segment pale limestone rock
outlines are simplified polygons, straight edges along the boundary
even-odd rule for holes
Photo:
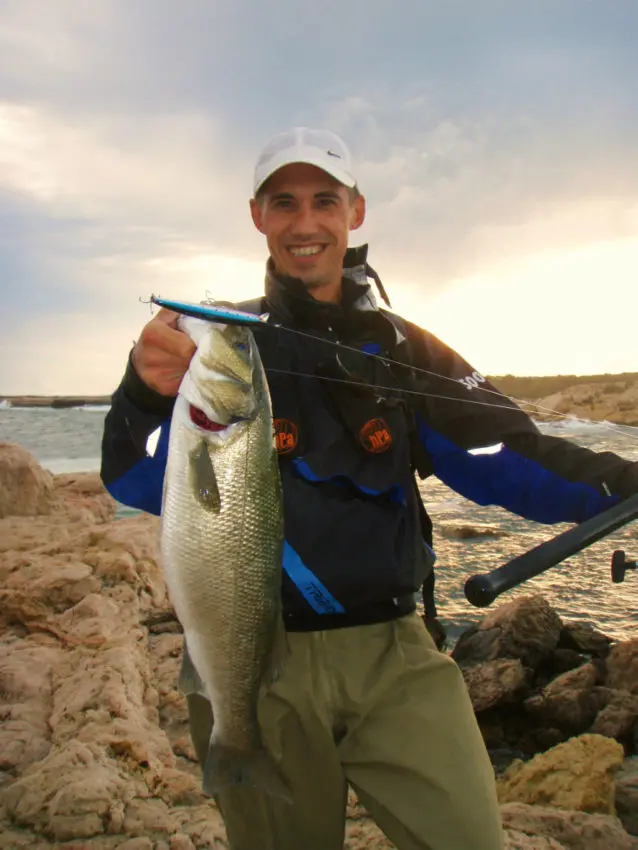
[[[622,746],[612,739],[597,735],[586,734],[570,740],[536,756],[528,762],[514,762],[496,783],[500,802],[518,802],[593,813],[614,814],[614,775],[623,762],[624,752]]]
[[[523,835],[540,842],[536,844],[520,844],[521,848],[565,848],[565,850],[636,850],[637,844],[626,832],[617,818],[607,815],[562,810],[514,802],[501,805],[501,813],[506,834]],[[506,844],[506,850],[519,850],[516,844]],[[555,843],[542,843],[550,841]]]
[[[530,595],[505,603],[486,616],[477,627],[471,628],[461,636],[452,654],[453,658],[460,664],[467,664],[480,661],[489,661],[499,658],[519,658],[524,666],[536,667],[542,660],[550,656],[557,647],[561,628],[561,619],[541,595]]]
[[[616,776],[616,806],[617,814],[627,831],[634,836],[638,836],[638,755],[626,760]]]
[[[613,647],[607,659],[607,684],[609,688],[627,692],[638,695],[638,637],[619,644]]]
[[[638,425],[638,384],[634,382],[611,381],[602,383],[578,384],[536,401],[540,408],[537,414],[541,418],[553,418],[542,409],[568,414],[577,418],[605,421],[629,425]]]
[[[482,711],[505,702],[511,702],[522,693],[526,684],[526,676],[525,671],[519,659],[496,659],[498,660],[460,667],[475,711]]]
[[[53,476],[41,467],[33,456],[19,445],[4,442],[0,442],[0,518],[11,516],[34,516],[51,513],[54,502]]]

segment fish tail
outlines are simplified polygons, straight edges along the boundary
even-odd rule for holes
[[[289,786],[283,778],[269,753],[263,748],[247,752],[216,742],[213,734],[203,772],[203,792],[212,796],[223,790],[240,787],[249,788],[284,800],[292,804],[292,797]]]

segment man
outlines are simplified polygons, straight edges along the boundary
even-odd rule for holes
[[[541,435],[529,418],[453,351],[424,330],[376,306],[367,277],[377,277],[366,261],[366,249],[348,249],[349,233],[362,225],[366,211],[347,146],[332,133],[299,128],[272,139],[258,160],[250,209],[253,223],[266,238],[269,253],[265,297],[242,306],[296,332],[259,333],[257,340],[270,384],[284,498],[286,542],[282,594],[290,657],[280,677],[263,695],[259,709],[263,738],[292,789],[293,805],[248,788],[228,788],[217,797],[233,850],[339,850],[343,845],[347,783],[399,850],[499,850],[503,840],[491,766],[458,667],[438,650],[415,612],[414,592],[431,582],[433,557],[429,523],[414,483],[414,470],[424,477],[433,474],[479,504],[498,504],[538,522],[581,521],[638,490],[638,467],[610,454],[597,454],[555,438]],[[170,415],[176,393],[195,347],[176,327],[176,316],[163,310],[142,330],[105,424],[102,477],[111,494],[126,504],[159,514]],[[212,721],[209,701],[194,693],[188,696],[192,736],[201,761],[205,758]],[[152,458],[145,451],[147,436],[161,425],[160,441]]]

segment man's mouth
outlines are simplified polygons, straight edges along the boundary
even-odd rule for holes
[[[293,257],[309,257],[317,255],[325,249],[326,245],[310,245],[308,246],[290,246],[287,250],[291,253]]]

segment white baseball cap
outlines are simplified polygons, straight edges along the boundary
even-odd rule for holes
[[[348,147],[337,135],[329,131],[312,129],[304,127],[298,127],[274,137],[266,144],[259,157],[254,172],[254,194],[256,195],[265,182],[279,169],[292,163],[305,163],[318,167],[349,188],[353,188],[358,184],[353,172],[353,161]]]

